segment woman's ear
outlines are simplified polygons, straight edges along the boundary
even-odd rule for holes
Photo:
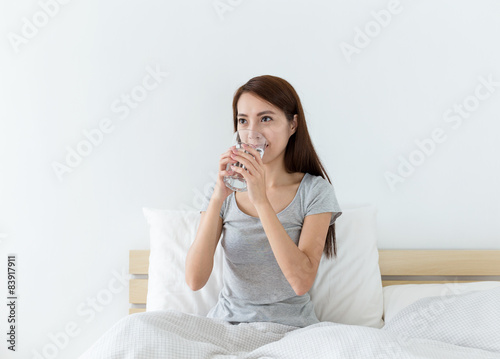
[[[293,119],[291,123],[291,126],[292,134],[296,132],[298,119],[298,115],[296,114],[295,114]]]

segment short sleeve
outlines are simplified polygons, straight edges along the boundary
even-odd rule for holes
[[[201,206],[200,204],[199,209],[200,213],[207,210],[208,208],[209,203],[215,187],[216,182],[212,182],[209,186],[205,186],[205,190],[202,195]],[[221,208],[219,215],[222,219],[224,219],[225,209],[226,208],[227,198],[226,199]]]
[[[332,216],[330,222],[331,226],[342,213],[336,197],[333,185],[328,182],[327,180],[322,177],[318,176],[307,193],[306,196],[306,201],[305,216],[327,212],[332,212]]]

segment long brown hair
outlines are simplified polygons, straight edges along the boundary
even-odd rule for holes
[[[293,120],[295,113],[297,116],[297,128],[295,132],[289,139],[285,152],[285,168],[288,173],[302,172],[328,179],[326,180],[331,184],[329,177],[315,150],[309,135],[303,110],[300,99],[293,87],[285,80],[281,78],[269,75],[263,75],[251,79],[236,91],[233,100],[233,111],[234,131],[237,131],[237,104],[240,97],[243,93],[249,92],[279,108],[285,113],[289,125]],[[337,253],[335,231],[335,223],[329,226],[325,243],[324,252],[327,258],[332,258],[332,247],[334,258]]]

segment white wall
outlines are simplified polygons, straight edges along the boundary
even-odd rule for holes
[[[312,140],[333,182],[340,203],[371,202],[379,208],[379,248],[500,248],[500,173],[498,156],[500,147],[500,48],[498,44],[500,3],[496,1],[427,1],[392,3],[385,1],[242,1],[238,0],[148,1],[70,1],[55,8],[55,0],[1,2],[0,87],[0,206],[1,293],[6,293],[6,253],[17,253],[18,285],[18,353],[8,355],[3,334],[0,357],[33,358],[33,349],[54,358],[75,358],[128,311],[128,287],[115,278],[127,279],[129,249],[148,249],[148,230],[141,208],[195,209],[197,194],[215,178],[220,154],[228,148],[232,132],[231,104],[234,91],[253,76],[271,74],[285,78],[295,87],[302,99]],[[65,164],[68,151],[84,144],[84,132],[101,128],[109,131],[70,172],[57,177],[53,163]],[[409,175],[399,168],[402,160],[419,160],[415,140],[429,142],[433,135],[440,142]],[[391,19],[382,27],[373,21],[385,8],[392,11]],[[107,304],[101,296],[95,308],[89,304],[110,287],[115,291]],[[145,80],[150,89],[142,93],[140,87],[150,71],[169,73]],[[7,332],[7,307],[1,306],[2,334]],[[120,103],[123,96],[133,94],[137,100],[129,106]],[[213,6],[221,2],[232,9],[219,15]],[[389,171],[402,180],[391,186],[386,176]],[[59,333],[65,330],[74,334],[66,342]],[[480,82],[492,79],[489,92]],[[454,106],[463,106],[462,114],[455,112]],[[363,40],[360,31],[373,34]],[[341,48],[353,50],[349,57]],[[59,339],[60,349],[52,350]]]

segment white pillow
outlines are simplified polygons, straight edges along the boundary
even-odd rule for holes
[[[456,282],[439,284],[414,284],[390,285],[383,288],[384,304],[384,315],[385,323],[390,322],[396,315],[400,311],[420,299],[428,297],[444,296],[490,289],[500,287],[500,282],[494,281],[486,281],[482,282],[460,283]]]
[[[175,309],[187,313],[205,316],[216,303],[222,286],[222,268],[223,252],[222,247],[218,244],[214,257],[214,267],[207,283],[203,288],[195,292],[190,289],[185,281],[185,258],[190,247],[195,238],[201,215],[198,211],[166,210],[143,208],[144,214],[150,227],[150,247],[148,289],[146,311]]]
[[[314,305],[316,315],[320,320],[353,325],[359,325],[380,328],[384,325],[383,318],[383,291],[380,270],[378,262],[379,258],[377,246],[376,227],[376,209],[372,204],[362,207],[349,209],[343,206],[342,214],[336,221],[337,258],[327,260],[324,254],[321,260],[316,278],[313,286],[309,292]]]
[[[345,209],[336,222],[337,258],[326,261],[322,258],[314,285],[309,292],[317,315],[320,321],[329,321],[346,324],[364,325],[379,328],[383,326],[383,296],[375,234],[376,224],[376,210],[372,205],[359,208]],[[222,276],[223,251],[219,241],[215,254],[213,270],[207,283],[200,291],[193,292],[185,282],[185,258],[191,244],[195,238],[201,215],[198,211],[165,210],[142,208],[150,227],[150,253],[148,291],[146,311],[175,309],[183,312],[205,316],[216,303],[223,285]]]

